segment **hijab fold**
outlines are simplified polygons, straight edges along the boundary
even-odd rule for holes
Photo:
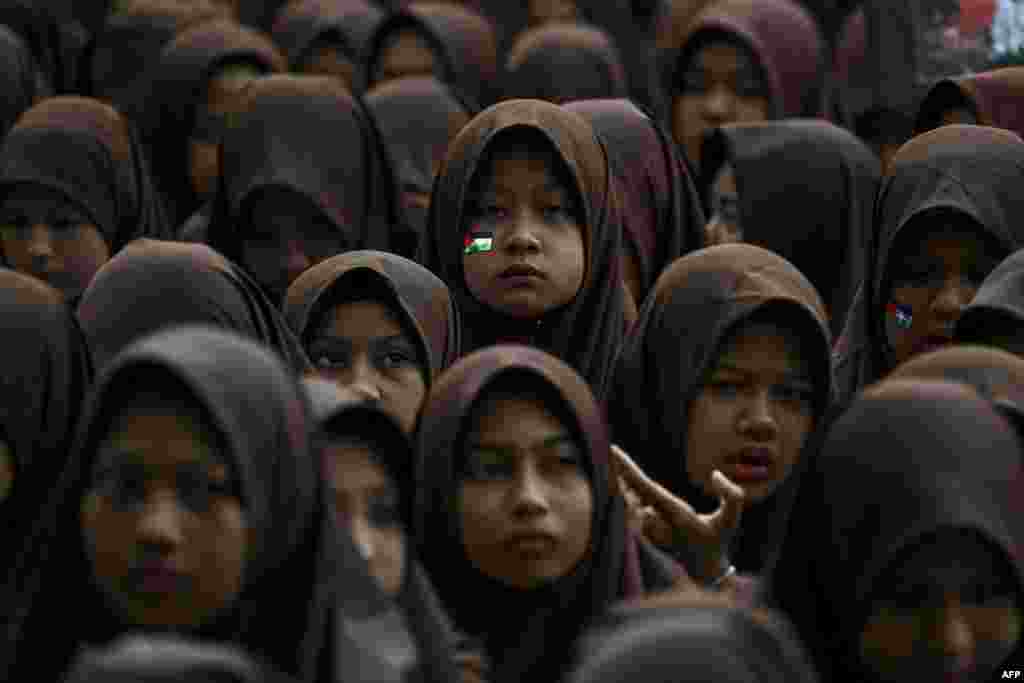
[[[366,0],[293,0],[281,8],[275,20],[272,34],[276,44],[284,51],[293,70],[298,70],[322,40],[341,47],[344,54],[357,66],[375,29],[385,18],[384,12],[375,4]]]
[[[37,65],[33,56],[24,40],[6,26],[0,25],[0,88],[5,95],[0,110],[0,140],[12,128],[18,117],[42,99],[52,95],[51,87]]]

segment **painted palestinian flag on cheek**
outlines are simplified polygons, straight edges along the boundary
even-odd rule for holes
[[[493,250],[493,231],[478,230],[474,229],[467,234],[464,241],[464,255],[471,255],[489,252]]]
[[[893,321],[898,329],[909,329],[912,325],[912,310],[911,306],[902,304],[890,303],[887,307],[887,318]]]

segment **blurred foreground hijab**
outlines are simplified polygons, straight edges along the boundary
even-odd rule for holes
[[[0,516],[4,530],[3,567],[10,567],[28,532],[69,457],[74,430],[92,375],[92,368],[84,337],[62,295],[47,285],[29,276],[0,267],[0,327],[3,331],[4,353],[0,355]]]
[[[75,454],[39,518],[39,525],[13,575],[8,600],[10,614],[0,660],[6,680],[57,680],[79,648],[101,646],[134,628],[172,631],[208,642],[236,645],[265,659],[271,666],[304,682],[362,681],[357,643],[342,627],[351,616],[360,620],[368,608],[384,603],[347,535],[336,530],[324,482],[322,460],[313,437],[315,422],[298,379],[265,348],[231,333],[204,328],[188,327],[148,337],[121,353],[99,378],[79,430]],[[144,567],[170,566],[187,575],[173,584],[131,581]],[[140,434],[139,422],[171,430],[180,449]],[[159,520],[151,518],[154,490],[165,492]],[[177,474],[168,486],[166,457],[187,457],[168,470]],[[181,533],[170,533],[166,516],[184,515],[170,524]]]
[[[500,342],[519,342],[539,347],[571,364],[588,382],[598,399],[603,401],[624,328],[624,287],[621,274],[622,233],[609,159],[604,146],[585,119],[554,104],[536,100],[508,100],[483,111],[456,137],[434,188],[422,262],[447,283],[465,320],[465,351],[470,351]],[[557,167],[546,169],[551,178],[567,177],[565,206],[575,209],[583,246],[583,278],[574,299],[531,320],[500,312],[479,301],[467,285],[464,264],[467,239],[491,197],[473,196],[482,174],[490,170],[484,166],[504,137],[521,132],[529,133],[539,143],[515,152],[542,159],[552,158]],[[519,243],[511,239],[474,259],[504,259],[507,266],[526,259]],[[528,256],[536,265],[549,256],[533,245]],[[554,270],[559,264],[542,264]]]
[[[1007,129],[1024,137],[1024,115],[1020,112],[1024,104],[1024,66],[999,69],[941,81],[932,87],[920,106],[915,128],[917,134],[948,124],[975,124]]]
[[[1024,356],[1024,251],[1017,250],[996,267],[983,282],[973,300],[966,308],[956,324],[955,337],[958,342],[980,344],[998,347],[1020,356]]]
[[[370,90],[364,97],[366,107],[373,117],[390,154],[399,187],[406,218],[421,240],[425,230],[433,182],[451,143],[459,132],[477,112],[471,104],[458,98],[456,92],[433,77],[408,77],[386,82]]]
[[[53,94],[50,85],[39,69],[32,54],[23,39],[6,26],[0,25],[0,88],[4,94],[3,100],[0,104],[0,138],[4,137],[21,115],[40,100]]]
[[[297,374],[310,366],[297,339],[288,329],[280,314],[247,275],[217,252],[203,245],[154,240],[140,240],[130,245],[101,269],[82,299],[77,312],[98,369],[103,369],[117,354],[140,338],[164,328],[190,324],[203,324],[225,328],[271,347]]]
[[[637,306],[641,306],[654,283],[663,270],[677,258],[702,246],[705,217],[694,183],[678,148],[662,125],[631,101],[623,99],[581,101],[566,105],[567,109],[586,118],[607,148],[612,170],[622,194],[623,249],[626,255],[625,280]]]
[[[614,41],[608,34],[598,28],[576,23],[555,23],[526,32],[517,39],[507,59],[502,80],[504,99],[523,98],[540,99],[559,104],[586,99],[623,98],[629,95],[626,73]]]
[[[736,241],[751,243],[778,253],[796,266],[811,282],[826,303],[833,335],[840,333],[856,291],[865,276],[873,207],[880,180],[880,164],[870,149],[848,131],[821,120],[789,120],[754,124],[738,124],[721,127],[706,140],[703,149],[704,187],[711,205],[705,235],[707,245]],[[729,189],[725,175],[730,175],[733,187]]]

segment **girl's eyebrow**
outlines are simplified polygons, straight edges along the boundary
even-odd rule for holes
[[[549,448],[553,446],[568,442],[573,442],[572,435],[567,432],[558,432],[542,438],[527,447],[531,450],[539,448]],[[473,440],[470,445],[471,450],[475,450],[508,452],[517,450],[518,444],[510,443],[479,441]]]

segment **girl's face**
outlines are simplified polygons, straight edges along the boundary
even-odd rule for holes
[[[333,224],[310,200],[296,192],[273,186],[255,192],[243,202],[242,214],[246,217],[241,253],[242,264],[268,293],[276,304],[282,302],[291,283],[309,268],[326,259],[345,251],[347,246],[340,232]]]
[[[372,299],[342,304],[332,309],[308,346],[308,352],[318,375],[351,390],[363,398],[376,403],[398,421],[406,433],[412,433],[419,410],[426,394],[426,369],[419,359],[418,346],[406,332],[397,318],[385,305]]]
[[[943,680],[968,683],[988,680],[1013,650],[1021,635],[1021,613],[1016,582],[1002,555],[973,535],[957,534],[940,538],[915,551],[905,562],[875,582],[880,588],[871,602],[870,614],[860,634],[859,651],[866,668],[881,682],[902,681],[912,674],[915,680]]]
[[[741,328],[724,346],[690,408],[686,466],[689,480],[712,496],[711,475],[716,468],[743,489],[749,501],[756,503],[768,498],[788,477],[799,460],[801,451],[814,423],[813,399],[815,387],[809,365],[802,356],[798,337],[788,330],[770,322],[751,322]]]
[[[483,400],[478,417],[466,440],[465,461],[459,493],[462,539],[467,557],[480,572],[515,588],[529,590],[569,574],[584,557],[590,544],[593,510],[593,494],[584,463],[585,454],[571,431],[538,399],[497,395]]]
[[[65,199],[60,193],[39,185],[25,184],[16,187],[0,207],[0,243],[4,260],[9,267],[41,279],[64,293],[66,299],[73,301],[80,297],[96,273],[110,258],[110,250],[100,230],[82,210]]]
[[[473,184],[467,201],[463,263],[466,285],[477,300],[494,310],[516,318],[535,319],[572,301],[582,287],[586,270],[586,252],[583,227],[583,209],[570,176],[554,150],[538,145],[510,144],[507,137],[497,143]]]
[[[357,548],[368,563],[371,572],[383,590],[390,596],[395,596],[400,590],[404,574],[406,539],[402,521],[400,495],[384,467],[375,460],[371,445],[358,441],[339,441],[328,446],[325,451],[329,483],[333,492],[339,523],[350,531]]]
[[[726,163],[716,176],[712,189],[712,216],[705,228],[705,246],[742,242],[743,237],[741,218],[740,202],[734,170],[732,164]]]
[[[387,39],[380,55],[373,85],[404,77],[433,76],[437,67],[434,52],[424,39],[415,30],[402,30]]]
[[[734,122],[757,122],[769,119],[770,105],[769,89],[757,61],[749,51],[730,41],[714,41],[708,43],[689,60],[677,84],[673,105],[673,131],[675,139],[684,149],[691,162],[699,169],[701,162],[701,145],[704,135],[717,127]]]
[[[195,115],[196,119],[189,141],[189,161],[191,185],[197,197],[203,201],[210,200],[215,192],[220,170],[218,151],[230,118],[239,112],[242,92],[246,85],[261,75],[260,70],[252,64],[232,64],[224,67],[208,80],[206,100],[197,105]]]
[[[887,304],[884,315],[888,341],[893,353],[894,364],[899,364],[912,357],[951,344],[953,340],[953,327],[965,308],[973,299],[983,281],[1005,255],[999,248],[991,244],[966,219],[937,215],[929,218],[929,232],[906,250],[893,249],[893,254],[902,257],[892,262]]]
[[[247,523],[238,482],[233,480],[231,469],[218,449],[215,432],[193,408],[155,395],[136,396],[116,418],[99,445],[89,487],[81,503],[82,533],[96,584],[120,616],[132,625],[149,628],[195,629],[231,606],[242,590],[246,554],[249,544]]]

